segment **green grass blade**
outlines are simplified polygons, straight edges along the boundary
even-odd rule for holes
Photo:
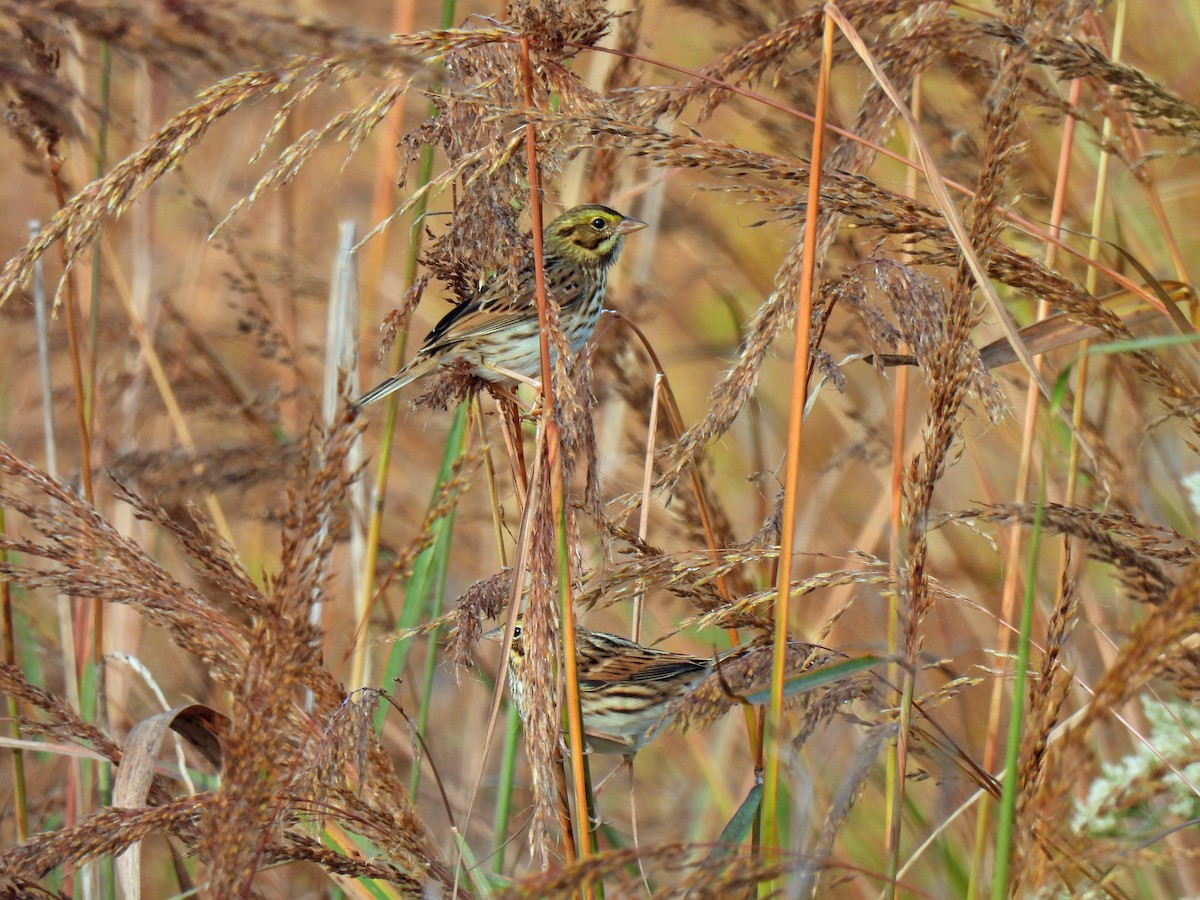
[[[505,847],[511,814],[511,805],[514,783],[516,754],[520,732],[519,714],[515,705],[510,703],[508,709],[501,758],[501,766],[497,786],[496,808],[494,818],[495,849],[493,853],[492,864],[494,874],[502,874],[504,869],[505,855]]]
[[[428,608],[427,602],[434,584],[449,564],[450,541],[453,519],[452,515],[433,523],[434,538],[430,546],[421,552],[414,561],[399,624],[401,631],[417,624]],[[434,488],[431,502],[436,502],[442,486],[450,479],[455,463],[463,453],[466,432],[467,408],[464,403],[456,410],[445,444],[443,457]],[[386,665],[382,685],[385,690],[390,690],[405,668],[412,638],[394,642]],[[375,719],[376,729],[381,728],[386,714],[386,702],[382,702]]]
[[[1004,900],[1008,895],[1008,886],[1020,776],[1018,765],[1024,713],[1023,701],[1027,694],[1026,686],[1032,639],[1033,617],[1037,581],[1036,577],[1045,508],[1045,477],[1043,472],[1031,532],[1029,557],[1025,581],[1025,590],[1012,689],[1012,701],[1005,756],[1005,763],[997,832],[996,860],[991,893],[993,900]]]
[[[752,787],[743,801],[722,830],[714,846],[707,856],[707,861],[711,862],[729,855],[733,852],[733,848],[743,843],[749,835],[754,824],[761,804],[763,787],[761,780]]]

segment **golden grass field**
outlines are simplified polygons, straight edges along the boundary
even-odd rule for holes
[[[0,269],[0,625],[0,896],[292,897],[1198,896],[1200,544],[1197,540],[1200,371],[1190,270],[1198,249],[1200,3],[1036,2],[514,0],[511,4],[0,0],[0,80],[5,92]],[[645,221],[609,275],[605,315],[589,348],[552,373],[548,402],[529,386],[513,401],[449,370],[356,413],[350,401],[397,369],[450,307],[529,256],[535,202],[546,220],[581,202],[601,202]],[[562,639],[583,627],[705,659],[750,641],[665,712],[662,731],[622,773],[622,756],[587,752],[571,698],[598,685]],[[505,625],[515,600],[524,612],[526,721],[496,688],[504,646],[479,634]]]

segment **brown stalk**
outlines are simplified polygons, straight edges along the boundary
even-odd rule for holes
[[[545,437],[555,531],[565,528],[565,487],[563,474],[559,428],[554,416],[554,402],[549,347],[548,305],[544,270],[543,225],[541,202],[541,184],[534,125],[530,122],[525,125],[528,179],[530,187],[535,286],[538,310],[542,384],[542,427]],[[561,556],[564,550],[559,541],[559,587],[562,609],[562,672],[566,695],[567,722],[575,805],[575,822],[580,860],[585,862],[592,854],[592,841],[588,816],[587,775],[584,758],[583,729],[576,655],[576,629],[569,577],[563,577],[568,571],[569,561]],[[525,108],[533,110],[532,78],[529,37],[523,35],[520,42],[520,62]],[[585,896],[593,896],[593,886],[589,882],[585,884]]]
[[[76,425],[80,442],[81,484],[87,503],[95,503],[91,466],[91,435],[88,419],[88,407],[83,372],[82,352],[78,332],[78,310],[74,278],[65,244],[59,242],[64,279],[63,290],[76,413]],[[73,653],[75,674],[83,678],[85,649],[80,644],[90,610],[91,628],[91,644],[86,650],[98,679],[102,678],[104,600],[93,599],[89,606],[82,599],[76,598],[72,604],[72,629],[75,646],[67,651]],[[87,799],[82,796],[82,786],[86,781],[81,768],[73,766],[69,770],[65,820],[68,827],[75,824],[77,816],[87,811]],[[61,160],[50,156],[50,180],[60,214],[67,202],[61,175]],[[100,781],[102,763],[95,763],[95,770]],[[98,695],[103,696],[102,687]]]
[[[469,416],[475,423],[482,453],[490,510],[492,515],[494,536],[496,541],[498,561],[502,569],[508,565],[505,546],[503,520],[495,471],[490,444],[486,437],[481,395],[476,394]],[[528,488],[527,479],[516,482],[519,496],[524,496]]]
[[[60,242],[59,246],[64,272],[63,290],[70,356],[72,364],[73,383],[76,405],[76,422],[81,444],[81,482],[84,496],[90,503],[94,503],[94,491],[91,467],[91,437],[87,419],[87,407],[83,372],[82,351],[78,334],[78,312],[74,278],[67,253],[66,245]],[[50,166],[50,178],[57,205],[61,212],[67,205],[64,186],[60,175],[61,161],[52,160]]]
[[[529,477],[521,431],[520,407],[511,399],[500,395],[497,400],[501,418],[501,432],[506,448],[514,483],[520,486],[520,493],[522,497],[528,489]]]
[[[531,491],[521,433],[520,410],[513,397],[497,394],[497,401],[502,420],[501,429],[514,481],[519,497],[525,498],[519,537],[520,550],[528,554],[532,531],[526,524],[536,512],[526,515],[525,511],[538,503],[537,495]],[[501,670],[496,682],[493,704],[485,746],[490,746],[494,727],[498,720],[499,704],[508,670],[507,665],[516,618],[520,614],[521,596],[519,577],[528,563],[523,563],[512,568],[513,587],[509,599],[504,642],[501,653]],[[562,758],[557,753],[554,765],[556,810],[562,835],[565,858],[569,864],[577,858],[578,853],[573,831],[569,793]],[[487,452],[485,458],[495,532],[501,566],[507,565],[500,508],[490,456]],[[533,478],[540,478],[541,445],[539,440]],[[482,442],[482,416],[480,416],[480,434]]]
[[[94,504],[94,491],[91,458],[91,435],[87,417],[87,404],[83,373],[82,350],[78,333],[78,312],[74,277],[65,245],[60,242],[59,246],[64,272],[63,292],[70,359],[71,359],[77,430],[80,443],[81,466],[80,470],[83,495],[88,502]],[[103,654],[102,626],[103,622],[103,604],[97,600],[90,605],[92,636],[90,657],[92,662],[97,667]],[[60,175],[61,161],[51,159],[50,178],[56,202],[60,211],[66,206],[65,190]],[[83,607],[77,603],[74,612],[77,643],[80,629],[84,627],[85,615]],[[76,671],[82,671],[82,647],[76,644]]]
[[[889,575],[891,584],[888,625],[888,653],[898,657],[901,623],[900,593],[898,589],[902,557],[904,465],[906,446],[906,422],[909,400],[909,380],[907,372],[902,376],[897,372],[892,428],[892,448],[889,493]],[[899,873],[900,829],[907,750],[907,723],[902,723],[894,748],[894,754],[888,757],[887,816],[885,842],[888,853],[888,872],[894,885]],[[922,81],[918,72],[912,87],[912,102],[914,119],[921,120]],[[905,193],[916,197],[916,169],[906,171]],[[892,678],[907,683],[912,675],[906,668],[897,664],[892,666]],[[909,153],[915,155],[915,139],[909,134]]]
[[[508,669],[507,661],[512,648],[513,632],[520,609],[524,571],[528,565],[533,528],[532,521],[539,502],[539,490],[543,455],[540,451],[535,454],[516,541],[516,554],[513,560],[511,582],[507,607],[507,617],[493,695],[483,742],[479,771],[472,789],[463,825],[464,835],[468,827],[485,772],[487,749],[491,747],[498,721]],[[456,855],[454,881],[457,889],[463,861],[461,845]],[[564,843],[569,854],[572,850],[571,829],[567,827],[564,831]]]

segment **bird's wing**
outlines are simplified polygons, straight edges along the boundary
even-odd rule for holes
[[[453,346],[469,336],[492,334],[523,320],[536,303],[534,280],[531,276],[532,260],[525,260],[518,271],[512,274],[497,275],[481,286],[478,292],[449,310],[426,336],[422,350],[427,351]],[[556,258],[548,258],[544,267],[548,292],[564,307],[578,301],[582,294],[581,273],[578,267],[564,263]],[[598,276],[603,279],[603,270]]]
[[[460,313],[456,307],[457,315],[452,327],[431,332],[422,348],[422,354],[451,347],[464,341],[501,332],[527,319],[527,314],[513,311],[502,311],[478,309],[464,310]]]
[[[581,674],[581,685],[587,682],[599,684],[618,682],[644,682],[668,680],[690,674],[702,674],[709,666],[709,662],[698,658],[674,653],[646,651],[639,653],[628,651],[597,662]]]
[[[474,294],[456,305],[443,316],[425,338],[423,349],[450,346],[462,340],[466,336],[482,332],[489,333],[515,320],[510,315],[530,306],[532,294],[523,286],[527,283],[522,270],[511,279],[506,275],[492,277]],[[505,317],[502,324],[494,327],[488,327],[488,320],[497,316]]]

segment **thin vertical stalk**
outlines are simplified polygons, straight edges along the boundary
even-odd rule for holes
[[[107,173],[108,160],[109,126],[111,111],[111,77],[112,65],[110,44],[101,41],[101,49],[95,167],[93,172],[98,179]],[[90,366],[86,397],[87,421],[92,424],[94,411],[99,322],[99,307],[102,278],[102,255],[95,251],[92,256],[88,329],[88,341]],[[97,228],[94,247],[100,248],[103,236],[103,222]]]
[[[91,435],[88,426],[86,393],[84,380],[83,350],[80,344],[78,323],[79,315],[75,280],[69,268],[70,263],[65,245],[61,240],[58,244],[65,273],[63,291],[69,350],[71,360],[76,413],[76,424],[80,441],[81,471],[81,483],[84,497],[89,504],[94,503],[94,490],[91,467]],[[58,164],[51,164],[51,182],[58,207],[61,211],[67,204]]]
[[[97,395],[98,342],[102,277],[102,253],[103,227],[97,230],[92,246],[89,308],[87,324],[88,370],[85,386],[83,417],[89,437],[94,426]],[[99,116],[97,127],[95,172],[97,179],[106,175],[111,107],[111,48],[107,42],[101,42]],[[96,667],[96,721],[104,725],[107,711],[103,707],[108,689],[105,673],[102,668],[104,633],[104,602],[96,599],[93,603],[93,662]],[[112,766],[102,765],[96,768],[98,792],[101,806],[110,806],[112,793]],[[103,860],[99,869],[103,894],[108,897],[116,893],[115,869],[111,860]]]
[[[1008,625],[1012,620],[1019,585],[1018,576],[1023,526],[1016,524],[1010,530],[997,640],[997,656],[1001,659],[1007,658],[1012,632]],[[1021,447],[1014,496],[1014,503],[1023,503],[1028,495],[1033,445],[1038,417],[1040,395],[1036,383],[1031,380],[1027,387]],[[1077,120],[1068,116],[1064,123],[1049,225],[1052,234],[1058,238],[1065,205],[1066,193],[1069,182]],[[982,766],[985,771],[992,772],[995,767],[1005,680],[997,678],[993,684]],[[981,797],[978,813],[976,838],[967,896],[977,896],[985,853],[991,797],[986,794]],[[1073,109],[1078,106],[1082,92],[1082,80],[1074,79],[1069,89],[1068,103]],[[1049,243],[1045,255],[1047,266],[1052,269],[1057,261],[1057,244]],[[1043,299],[1038,302],[1036,318],[1039,322],[1050,313],[1050,303]],[[1044,366],[1044,355],[1034,361],[1040,372]],[[1060,560],[1060,575],[1067,558],[1065,552]],[[1060,591],[1063,582],[1058,580]]]
[[[664,368],[652,344],[638,325],[619,312],[612,311],[608,314],[618,319],[637,337],[655,369],[655,376],[659,383],[659,399],[671,439],[679,440],[685,430],[683,418]],[[689,480],[696,505],[695,511],[705,538],[708,550],[714,561],[719,561],[724,544],[718,542],[708,492],[698,460],[688,467]],[[761,720],[757,719],[754,708],[748,705],[741,705],[746,723],[752,758],[755,762],[755,769],[761,776],[762,762]],[[723,574],[716,577],[716,587],[723,602],[731,603],[734,598],[727,576]],[[732,647],[741,643],[738,630],[730,627],[726,631]]]
[[[16,816],[16,833],[18,842],[24,842],[29,835],[27,796],[24,761],[24,751],[17,746],[12,751],[13,804]],[[4,661],[11,666],[17,666],[11,592],[11,584],[6,578],[0,581],[0,638]],[[16,698],[8,693],[6,705],[9,722],[9,734],[17,743],[22,739],[19,721],[19,708]],[[6,520],[4,508],[0,507],[0,535],[6,531]],[[7,564],[9,560],[8,550],[0,553],[0,562]]]
[[[58,475],[57,448],[55,434],[52,375],[50,361],[49,336],[49,317],[47,307],[42,257],[34,261],[31,288],[34,304],[39,374],[41,389],[41,404],[46,472],[55,479]],[[28,224],[30,237],[34,238],[40,231],[40,222],[32,219]]]
[[[36,322],[39,374],[41,386],[43,440],[46,472],[52,478],[58,478],[57,447],[53,400],[53,386],[50,363],[49,334],[49,319],[42,258],[34,262],[31,287]],[[74,709],[80,709],[79,678],[76,655],[72,651],[74,641],[70,599],[60,594],[55,599],[64,668],[63,677],[67,696]],[[29,226],[31,237],[40,231],[39,222],[31,221]]]
[[[356,229],[353,221],[339,222],[337,246],[331,278],[327,311],[325,352],[322,385],[322,416],[327,426],[332,426],[337,416],[339,395],[343,374],[351,372],[356,358],[357,300],[354,248]]]
[[[538,310],[542,384],[542,427],[545,439],[553,518],[558,532],[557,541],[560,601],[562,606],[562,663],[575,809],[575,825],[580,859],[585,860],[592,855],[592,837],[588,823],[588,784],[584,757],[583,732],[576,654],[576,633],[567,544],[565,490],[558,423],[554,420],[554,401],[549,345],[548,303],[544,269],[543,225],[540,171],[538,163],[535,128],[531,122],[525,128],[528,179],[530,187],[535,286]],[[520,41],[520,62],[525,107],[533,110],[532,78],[529,38],[523,35]],[[592,884],[585,885],[585,895],[592,896]]]
[[[1097,259],[1101,248],[1100,236],[1104,226],[1105,208],[1108,202],[1109,182],[1112,154],[1108,149],[1113,135],[1114,122],[1107,116],[1103,121],[1090,230],[1092,236],[1088,244],[1087,253],[1088,259]],[[1077,439],[1078,425],[1082,420],[1088,382],[1089,356],[1087,349],[1090,342],[1084,341],[1080,346],[1078,363],[1076,369],[1073,414],[1076,430],[1072,435],[1069,455],[1065,499],[1066,504],[1074,502],[1077,485],[1080,451],[1079,443]],[[1117,63],[1121,57],[1127,9],[1127,2],[1117,0],[1111,59]],[[1097,288],[1098,274],[1094,268],[1088,267],[1085,283],[1087,290],[1094,294]]]
[[[591,826],[593,803],[589,771],[584,746],[584,736],[576,654],[576,632],[571,584],[569,550],[567,536],[566,506],[562,494],[563,477],[561,455],[551,458],[552,502],[554,509],[559,586],[560,614],[562,618],[563,675],[566,691],[565,702],[574,804],[574,820],[579,858],[586,861],[596,850]],[[585,897],[594,897],[594,887],[589,881],[584,887]],[[559,448],[556,437],[548,452],[552,453]],[[555,422],[551,431],[556,432],[557,426]]]
[[[97,401],[97,376],[100,311],[100,298],[102,290],[103,260],[102,248],[104,232],[102,223],[96,231],[91,258],[87,334],[89,369],[85,385],[84,417],[89,435],[94,427]],[[98,115],[94,171],[97,179],[107,174],[110,130],[112,57],[109,43],[102,40],[99,79]],[[99,792],[102,806],[111,804],[112,780],[111,767],[103,766],[98,769]],[[94,646],[94,657],[98,661],[103,657],[103,608],[99,601],[95,601],[96,615]],[[115,895],[115,869],[111,861],[105,859],[100,868],[104,896]],[[107,692],[107,685],[102,672],[97,671],[97,683],[101,700]],[[97,702],[97,717],[104,713]]]
[[[656,372],[653,381],[646,446],[644,457],[644,467],[638,529],[638,538],[644,541],[647,537],[651,487],[657,430],[661,388],[665,376],[660,372]],[[634,595],[631,631],[631,639],[635,642],[640,642],[641,621],[644,607],[645,592],[640,590]]]
[[[996,857],[991,894],[992,900],[1004,900],[1009,894],[1009,874],[1017,800],[1021,778],[1018,763],[1024,714],[1024,705],[1032,640],[1033,613],[1035,604],[1037,566],[1045,508],[1045,475],[1042,473],[1031,532],[1023,606],[1019,631],[1012,694],[996,847]]]
[[[800,493],[800,472],[804,411],[808,393],[810,342],[818,217],[820,209],[820,178],[824,129],[833,50],[834,22],[826,13],[824,23],[822,55],[817,92],[813,146],[805,214],[803,260],[795,321],[796,335],[793,363],[779,561],[774,614],[775,621],[770,693],[764,720],[763,746],[764,760],[763,826],[763,847],[768,850],[780,847],[779,824],[779,742],[781,725],[796,519]]]
[[[432,595],[429,602],[428,615],[431,619],[439,618],[444,607],[446,586],[455,516],[455,510],[451,509],[446,516],[435,547],[435,557],[438,561]],[[436,650],[442,633],[440,628],[435,628],[428,636],[426,657],[416,721],[417,730],[422,736],[426,733],[432,699],[432,692],[438,658]],[[422,769],[420,765],[413,765],[411,773],[409,791],[415,802],[418,792]],[[464,429],[464,439],[469,438],[469,429]],[[469,451],[464,443],[463,454]]]
[[[94,504],[94,490],[91,459],[91,436],[88,421],[87,396],[84,373],[83,350],[80,343],[78,302],[75,282],[65,244],[59,241],[61,260],[64,270],[63,298],[75,404],[75,421],[80,447],[80,473],[83,496],[89,504]],[[103,606],[101,600],[93,600],[89,605],[82,601],[76,602],[74,615],[76,628],[75,643],[76,663],[81,675],[85,657],[98,668],[102,655]],[[57,206],[61,211],[67,203],[61,176],[61,163],[51,161],[50,178]],[[90,620],[91,638],[86,649],[80,642],[83,635],[79,632]]]
[[[520,718],[516,705],[510,702],[505,721],[504,741],[502,745],[500,770],[498,775],[496,804],[493,820],[493,827],[495,846],[492,858],[493,873],[500,874],[504,871],[508,826],[511,815],[511,805],[516,767],[516,756],[520,733]]]
[[[1171,260],[1178,280],[1190,283],[1186,260],[1172,229],[1154,180],[1154,166],[1133,164],[1129,171],[1145,196],[1145,200],[1161,232],[1164,247]],[[1126,158],[1133,160],[1145,160],[1148,152],[1142,132],[1133,122],[1129,111],[1124,105],[1113,103],[1111,97],[1101,97],[1101,101],[1105,117],[1104,128],[1108,136],[1114,136],[1126,146]],[[1095,10],[1090,10],[1085,14],[1088,26],[1103,53],[1116,64],[1120,61],[1125,30],[1127,4],[1122,2],[1117,5],[1111,52],[1107,48],[1102,26]],[[1112,118],[1121,118],[1122,126],[1114,129]],[[1112,146],[1107,141],[1100,146],[1107,147]]]
[[[83,362],[78,331],[78,307],[75,282],[65,244],[58,242],[64,274],[63,290],[76,417],[76,426],[80,443],[80,469],[83,494],[90,505],[94,500],[91,464],[91,438],[88,421]],[[65,652],[73,656],[72,665],[76,679],[75,685],[81,716],[88,717],[87,708],[95,698],[86,694],[85,685],[89,671],[98,672],[102,655],[103,601],[96,599],[89,604],[77,597],[70,601],[72,623],[70,641],[64,648]],[[103,764],[97,763],[93,770],[86,761],[79,760],[70,770],[65,820],[68,826],[73,825],[80,814],[87,812],[89,772],[95,771],[99,783]],[[61,211],[66,205],[65,191],[61,178],[61,161],[51,160],[48,169],[57,207]],[[92,883],[90,868],[83,872],[83,893],[89,894]],[[91,640],[84,644],[88,620],[92,623]]]
[[[57,448],[55,435],[49,343],[49,320],[45,287],[43,262],[40,256],[34,263],[31,287],[34,303],[46,472],[53,478],[57,478]],[[71,650],[74,643],[71,616],[71,604],[66,597],[59,595],[55,598],[64,667],[64,682],[68,698],[75,709],[80,709],[78,671],[75,654]],[[14,798],[18,811],[18,833],[28,835],[23,770],[23,755],[18,768],[17,755],[23,752],[16,749],[14,753]],[[5,581],[3,589],[6,624],[6,639],[12,639],[12,626],[9,617],[9,584]],[[8,709],[13,724],[12,733],[14,738],[19,738],[20,730],[17,724],[17,705],[10,696]],[[28,224],[30,238],[36,236],[40,230],[40,223],[32,219]],[[15,665],[15,647],[10,655],[6,646],[5,659]],[[75,774],[76,770],[73,765],[70,771]]]
[[[346,220],[339,223],[337,248],[330,283],[322,389],[322,415],[326,428],[332,428],[337,418],[340,392],[347,389],[355,393],[354,384],[346,385],[345,378],[356,380],[357,370],[358,299],[354,248],[356,231],[354,222]],[[351,515],[350,534],[351,572],[360,572],[363,540],[360,515]],[[353,439],[346,465],[353,472],[361,462],[361,433]],[[356,512],[362,514],[365,505],[361,482],[356,481],[349,490]],[[310,623],[320,628],[325,608],[315,596],[310,611]],[[328,533],[330,524],[327,516],[319,526],[318,542]],[[312,698],[310,693],[306,699],[310,707]],[[352,690],[363,685],[353,684]]]
[[[296,258],[299,184],[293,184],[289,190],[278,192],[277,224],[280,257],[290,262]],[[299,319],[297,281],[295,267],[289,263],[279,275],[280,302],[279,327],[285,338],[293,347],[299,344]],[[282,397],[289,399],[279,404],[279,427],[284,430],[299,430],[304,412],[299,390],[302,382],[299,369],[293,364],[286,367],[282,373],[280,386]],[[298,125],[296,114],[286,116],[280,136],[285,146],[291,146],[296,141]],[[282,0],[282,11],[289,16],[294,14],[294,0]]]
[[[358,638],[353,649],[351,668],[351,683],[360,684],[366,680],[369,652],[366,637],[366,619],[372,605],[375,587],[375,572],[381,539],[383,510],[399,408],[400,395],[396,392],[387,397],[379,456],[370,499],[370,511],[359,590],[355,598],[356,634]],[[403,283],[406,294],[415,282],[423,233],[423,217],[427,208],[427,193],[422,193],[413,208]],[[426,145],[421,149],[416,188],[423,188],[432,178],[434,159],[433,147]],[[456,0],[443,0],[440,27],[444,29],[452,27],[455,18]],[[392,357],[392,367],[397,370],[404,356],[408,332],[407,327],[396,342]],[[431,105],[429,117],[436,115],[436,109]],[[373,276],[368,272],[368,288]]]
[[[506,718],[500,765],[496,788],[496,804],[493,820],[494,847],[492,857],[493,872],[503,874],[508,830],[511,813],[518,741],[521,726],[519,712],[515,704],[510,702]],[[481,397],[476,394],[472,416],[480,443],[497,548],[497,557],[502,570],[508,563],[495,471],[490,447],[484,429]],[[522,497],[527,486],[522,484],[519,491]]]
[[[899,659],[900,647],[901,612],[899,591],[903,525],[902,518],[906,429],[909,394],[909,375],[907,367],[900,367],[896,374],[890,481],[890,510],[889,572],[891,587],[889,601],[888,634],[888,653],[894,658]],[[887,773],[885,841],[888,854],[886,893],[895,897],[899,861],[907,750],[907,705],[901,704],[901,725],[886,763]],[[922,80],[919,71],[913,79],[912,102],[913,119],[919,123],[921,119]],[[912,673],[898,664],[893,664],[890,668],[892,683],[908,684]],[[906,169],[905,192],[910,196],[916,197],[916,169]],[[908,155],[917,156],[916,137],[910,130],[908,141]]]

